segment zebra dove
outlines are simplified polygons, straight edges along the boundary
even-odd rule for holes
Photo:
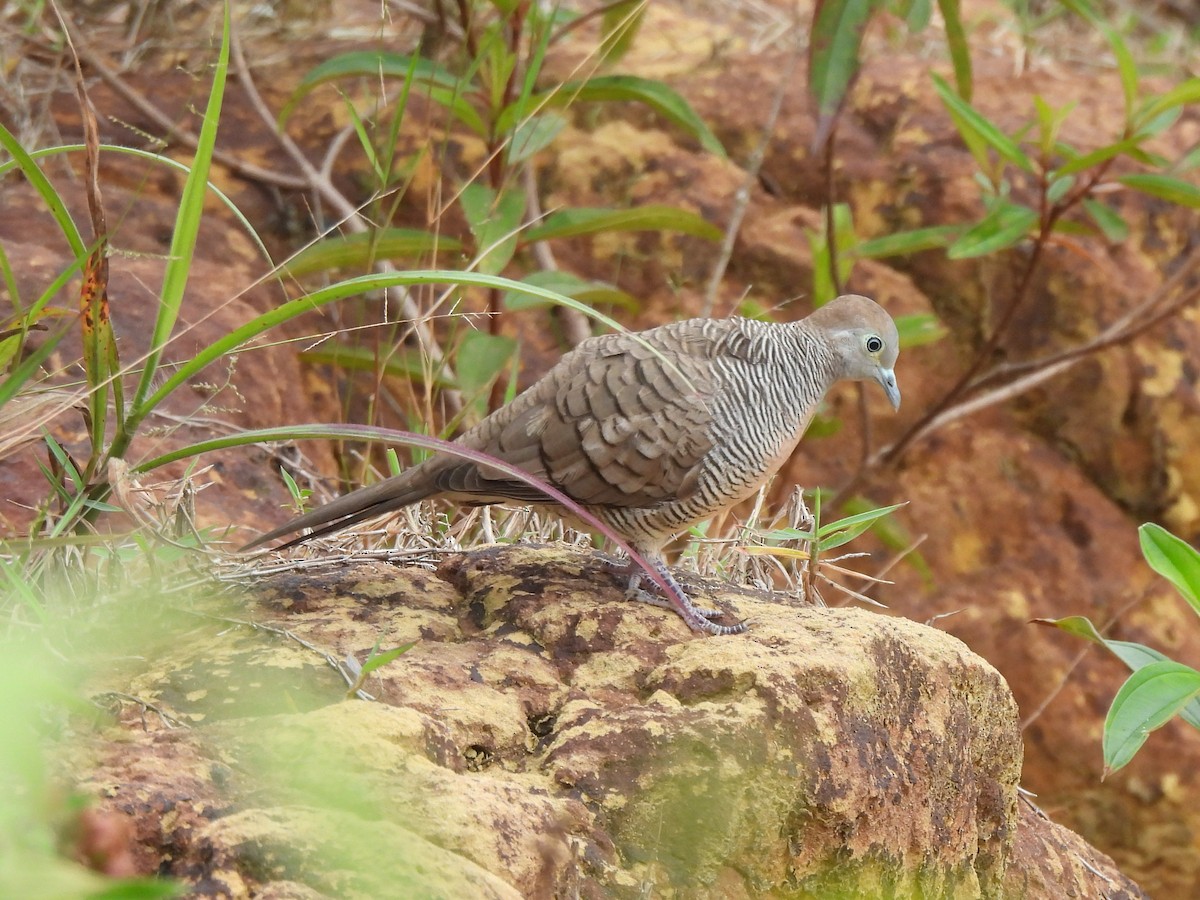
[[[893,370],[898,352],[897,326],[879,305],[864,296],[837,297],[799,322],[777,324],[739,318],[687,320],[636,333],[613,333],[586,339],[518,397],[460,436],[455,442],[505,461],[558,488],[627,540],[631,547],[650,562],[671,590],[665,602],[637,589],[638,575],[631,577],[629,595],[675,609],[694,630],[717,634],[740,633],[747,624],[725,626],[709,621],[714,612],[696,608],[665,566],[661,550],[677,533],[749,497],[790,458],[826,391],[841,379],[878,381],[895,409],[901,398]],[[393,477],[349,493],[270,532],[243,548],[248,549],[309,527],[316,529],[281,546],[286,547],[437,495],[471,506],[505,502],[546,504],[547,498],[525,483],[465,460],[443,454],[426,460]]]

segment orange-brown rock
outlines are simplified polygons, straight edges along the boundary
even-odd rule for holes
[[[629,602],[591,553],[499,545],[446,558],[435,572],[361,560],[268,577],[255,589],[256,601],[232,614],[259,627],[187,622],[187,641],[161,635],[170,649],[120,688],[155,711],[127,707],[86,781],[103,806],[133,817],[142,865],[227,896],[375,893],[389,882],[421,894],[495,896],[634,896],[645,891],[703,897],[912,895],[939,897],[1141,897],[1105,856],[1042,818],[1020,813],[1016,791],[1022,753],[1013,698],[996,670],[944,632],[862,610],[795,608],[725,587],[705,589],[700,598],[734,605],[755,624],[744,637],[695,640],[671,612]],[[374,703],[345,699],[327,662],[411,642],[416,646],[365,680]],[[165,728],[160,712],[189,727]]]

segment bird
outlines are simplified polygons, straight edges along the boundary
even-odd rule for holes
[[[565,355],[535,383],[457,438],[455,444],[498,458],[556,488],[619,535],[651,566],[667,590],[665,600],[640,589],[640,569],[630,563],[628,596],[674,609],[693,630],[714,635],[741,634],[748,624],[723,625],[713,621],[721,611],[698,609],[664,563],[663,550],[679,533],[753,495],[792,455],[827,391],[841,380],[876,381],[897,411],[901,397],[894,370],[900,346],[896,323],[878,303],[862,295],[848,294],[834,298],[799,320],[780,323],[737,317],[688,319],[637,332],[618,332],[588,337]],[[346,494],[264,534],[241,549],[247,551],[305,529],[313,529],[275,548],[282,549],[435,496],[472,506],[502,503],[553,505],[543,493],[499,470],[441,453],[384,480]]]

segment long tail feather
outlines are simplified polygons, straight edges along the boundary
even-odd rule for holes
[[[418,467],[373,485],[358,489],[306,513],[244,545],[240,550],[244,552],[307,528],[315,529],[311,533],[300,535],[276,549],[293,546],[309,539],[331,533],[385,513],[396,510],[431,496],[437,489],[423,473],[418,473]]]

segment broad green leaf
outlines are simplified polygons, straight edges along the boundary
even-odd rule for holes
[[[377,80],[381,78],[396,78],[409,79],[454,90],[459,80],[450,72],[433,61],[417,56],[389,52],[367,51],[353,51],[329,59],[310,70],[293,92],[279,114],[278,121],[280,128],[284,126],[298,103],[313,90],[323,83],[349,77],[357,77]]]
[[[809,39],[808,66],[808,86],[817,120],[812,146],[817,148],[824,144],[860,67],[859,52],[864,30],[878,4],[877,0],[816,0]]]
[[[407,259],[437,252],[453,252],[462,250],[462,241],[419,229],[387,228],[378,231],[335,236],[319,240],[303,249],[284,264],[284,269],[289,275],[297,277],[314,272],[342,268],[368,270],[375,263],[381,260]]]
[[[1014,245],[1027,236],[1038,221],[1038,215],[1034,210],[1001,200],[987,217],[964,234],[949,247],[947,254],[950,259],[966,259],[993,253]]]
[[[1147,522],[1138,528],[1139,540],[1144,558],[1153,570],[1171,582],[1196,613],[1200,616],[1200,553],[1189,544],[1156,524]]]
[[[722,231],[699,215],[683,208],[660,204],[652,204],[629,209],[617,210],[594,208],[575,208],[562,210],[552,213],[524,233],[524,241],[529,242],[613,231],[675,231],[714,241],[721,240]]]
[[[1121,243],[1129,236],[1129,227],[1119,213],[1105,204],[1092,198],[1085,198],[1082,203],[1086,212],[1095,223],[1107,240],[1112,243]]]
[[[929,227],[900,232],[863,241],[853,248],[853,253],[862,258],[882,258],[943,248],[951,244],[956,237],[962,234],[963,230],[962,226],[933,226]]]
[[[899,336],[900,348],[905,349],[932,343],[944,338],[948,331],[942,324],[936,315],[929,313],[919,313],[896,316],[895,320]]]
[[[538,103],[544,102],[558,106],[567,105],[575,101],[623,101],[640,102],[696,138],[704,149],[721,157],[726,157],[726,152],[718,139],[682,96],[662,82],[631,75],[611,75],[595,77],[586,81],[564,83],[553,91],[531,98],[536,109]]]
[[[1031,161],[1018,144],[951,89],[945,81],[935,74],[932,77],[937,91],[943,102],[951,112],[961,133],[967,127],[989,146],[996,150],[1002,157],[1025,172],[1033,172],[1034,167]]]
[[[510,263],[518,244],[519,233],[525,208],[525,195],[517,189],[503,191],[499,194],[481,182],[475,181],[465,186],[460,194],[460,203],[475,241],[475,256],[472,267],[483,274],[498,274]]]
[[[568,123],[565,117],[553,110],[522,119],[511,137],[507,152],[509,164],[513,164],[523,162],[551,144]]]
[[[960,11],[960,0],[938,0],[938,5],[943,17],[948,48],[950,52],[958,94],[969,103],[973,93],[973,78],[969,44],[962,22]]]
[[[543,271],[529,274],[522,281],[569,297],[594,307],[603,304],[619,306],[635,312],[640,306],[639,301],[631,295],[607,283],[582,279],[568,272],[556,271]],[[514,311],[551,306],[551,302],[543,297],[519,292],[511,292],[506,295],[504,303],[506,309]]]
[[[1120,176],[1118,181],[1142,193],[1170,201],[1177,204],[1193,208],[1200,208],[1200,187],[1184,180],[1165,175],[1149,173]]]
[[[1200,671],[1172,661],[1160,661],[1144,666],[1133,673],[1118,692],[1106,717],[1103,741],[1105,775],[1117,771],[1128,763],[1148,738],[1150,732],[1164,725],[1191,701],[1200,696]]]
[[[460,387],[464,396],[477,415],[481,418],[488,412],[488,393],[493,383],[515,354],[517,347],[515,339],[501,335],[494,335],[476,330],[471,330],[466,333],[455,357]]]
[[[1145,666],[1155,662],[1170,661],[1166,655],[1154,649],[1135,642],[1118,641],[1104,638],[1086,616],[1072,616],[1056,620],[1048,619],[1035,619],[1031,621],[1035,624],[1054,626],[1068,633],[1102,645],[1115,655],[1132,671],[1136,671]],[[1180,713],[1181,717],[1193,727],[1200,729],[1200,699],[1194,699],[1183,708]]]
[[[907,29],[913,34],[918,34],[928,27],[932,12],[932,0],[902,0],[894,6],[896,13],[904,19]]]

